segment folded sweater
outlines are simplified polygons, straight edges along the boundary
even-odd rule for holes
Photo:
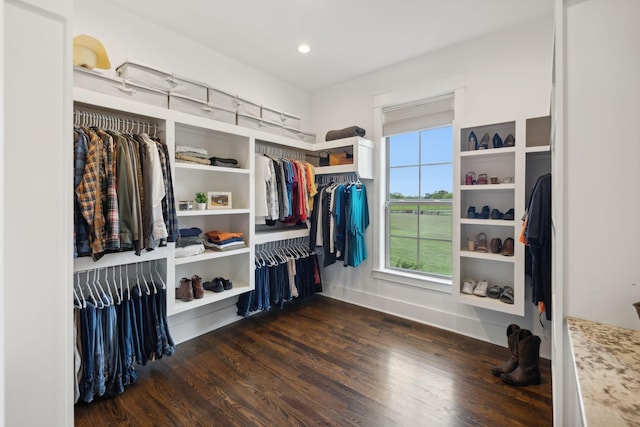
[[[346,138],[358,136],[360,137],[364,137],[366,133],[365,129],[361,128],[357,126],[351,126],[346,128],[337,130],[331,130],[327,132],[325,140],[329,141]]]

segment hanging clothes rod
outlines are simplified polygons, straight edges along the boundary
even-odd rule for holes
[[[255,152],[258,154],[264,154],[270,156],[285,158],[289,158],[297,160],[305,160],[306,154],[300,151],[290,150],[283,148],[279,147],[275,147],[268,145],[256,143],[255,148]]]
[[[78,109],[74,109],[73,113],[74,117],[74,126],[79,127],[97,127],[106,130],[119,132],[123,133],[134,134],[146,133],[156,137],[157,128],[157,124],[138,120],[131,119],[103,113],[100,113]]]
[[[346,183],[359,182],[360,180],[358,172],[344,172],[346,173],[323,175],[316,175],[316,179],[317,183],[321,184],[342,183]]]
[[[293,246],[302,244],[307,246],[309,242],[309,238],[305,236],[306,237],[302,237],[292,238],[264,243],[256,245],[256,250],[258,251],[285,247],[289,246]]]

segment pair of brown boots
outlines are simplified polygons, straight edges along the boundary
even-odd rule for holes
[[[517,386],[536,385],[541,383],[541,378],[539,368],[539,350],[541,341],[540,338],[527,329],[521,329],[518,325],[510,324],[506,331],[510,356],[503,365],[491,368],[492,375],[499,376],[504,383]]]
[[[180,280],[180,287],[176,289],[176,298],[186,302],[193,300],[194,298],[197,299],[203,298],[204,294],[204,289],[202,279],[199,275],[195,275],[190,279],[185,277]]]

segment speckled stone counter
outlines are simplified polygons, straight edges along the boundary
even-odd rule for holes
[[[622,328],[576,318],[567,318],[570,340],[577,372],[578,384],[585,421],[587,426],[640,426],[640,331]]]

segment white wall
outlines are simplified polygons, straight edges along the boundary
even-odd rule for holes
[[[136,61],[198,81],[262,104],[300,116],[305,130],[310,129],[311,122],[309,118],[310,98],[307,92],[287,84],[273,77],[219,53],[169,30],[152,23],[139,16],[134,15],[107,1],[93,0],[75,0],[73,30],[74,35],[87,34],[99,39],[104,45],[111,61],[112,68],[108,73],[115,75],[115,68],[127,59]]]
[[[367,130],[367,137],[375,142],[380,138],[373,126],[372,100],[375,95],[425,86],[432,82],[463,73],[465,82],[464,103],[464,124],[485,124],[506,121],[524,117],[537,117],[549,114],[551,91],[553,27],[552,16],[547,18],[442,50],[344,83],[312,94],[312,109],[314,128],[323,138],[327,131],[357,124]],[[514,322],[535,332],[543,338],[541,353],[547,359],[550,355],[550,329],[549,324],[542,330],[538,321],[537,309],[527,302],[525,318],[507,315],[456,303],[451,295],[372,278],[370,269],[374,268],[372,243],[373,234],[370,227],[367,235],[370,258],[357,269],[334,266],[324,270],[323,281],[326,295],[392,313],[506,346],[505,328],[508,323]],[[371,207],[376,204],[372,197],[377,191],[378,180],[373,180],[368,187]],[[378,224],[381,219],[377,212],[373,212],[372,224]]]
[[[566,140],[565,147],[566,169],[564,255],[564,280],[565,315],[636,329],[640,322],[631,304],[640,300],[640,229],[637,225],[640,211],[640,188],[639,184],[640,136],[640,0],[590,0],[568,7],[566,13]]]
[[[69,20],[72,0],[3,1],[2,38],[3,83],[2,106],[2,186],[0,193],[3,249],[0,274],[2,283],[3,351],[4,391],[0,425],[15,426],[69,426],[73,424],[72,292],[69,282],[72,272],[72,233],[73,227],[72,194],[69,187],[72,177],[73,164],[67,144],[71,130],[71,37]]]

